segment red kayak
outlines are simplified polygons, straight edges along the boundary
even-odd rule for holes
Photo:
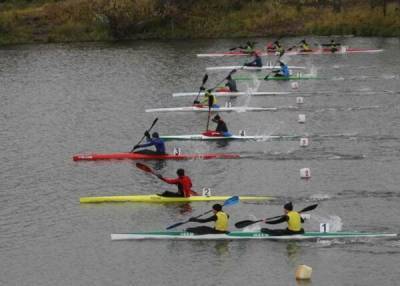
[[[141,160],[180,160],[203,159],[231,159],[240,158],[240,154],[217,153],[195,154],[182,154],[176,155],[172,154],[160,155],[153,155],[136,153],[132,153],[126,152],[128,153],[121,153],[99,154],[78,154],[73,156],[73,161],[84,161],[107,160],[116,159],[120,160],[124,159]]]

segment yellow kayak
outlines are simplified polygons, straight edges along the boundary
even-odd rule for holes
[[[180,197],[166,197],[160,196],[156,194],[150,195],[139,195],[117,196],[88,197],[80,197],[80,203],[93,203],[116,202],[131,202],[154,203],[173,203],[196,202],[219,201],[224,201],[230,198],[232,196],[193,196],[188,198]],[[275,198],[268,196],[239,196],[239,200],[254,201],[261,201],[272,200]]]

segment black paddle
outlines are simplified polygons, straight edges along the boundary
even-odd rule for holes
[[[194,101],[194,104],[197,104],[198,102],[198,98],[201,92],[204,87],[204,85],[208,79],[208,74],[205,74],[203,77],[202,81],[202,85],[200,86],[199,91]]]
[[[237,204],[239,201],[239,197],[237,196],[233,196],[224,201],[223,206],[229,206]],[[191,220],[190,219],[185,221],[176,223],[171,225],[166,228],[167,230],[178,227],[179,226],[187,223]],[[208,211],[203,213],[199,215],[194,217],[194,218],[198,218],[207,214],[213,211],[211,210]]]
[[[219,87],[220,84],[224,81],[230,76],[236,72],[238,70],[234,69],[233,70],[232,69],[226,77],[225,77],[212,88],[208,90],[212,91],[218,87]],[[239,69],[241,69],[246,65],[244,65]]]
[[[150,173],[156,176],[161,179],[160,177],[161,175],[157,173],[150,167],[142,163],[136,163],[136,167],[140,169],[145,172]]]
[[[151,132],[150,131],[154,126],[157,122],[158,120],[158,118],[155,118],[152,124],[148,130],[147,128],[147,132]],[[135,146],[139,145],[143,140],[146,136],[145,134],[136,145],[135,144],[131,151],[132,153],[135,149]]]
[[[259,222],[266,221],[279,218],[283,216],[281,215],[279,216],[271,217],[264,219],[254,221],[252,220],[245,220],[235,223],[235,227],[238,228],[243,228],[248,226]],[[315,205],[311,205],[298,212],[300,213],[310,211],[315,209],[318,205],[319,204],[313,204]]]

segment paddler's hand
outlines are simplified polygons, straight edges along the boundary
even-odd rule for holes
[[[150,138],[150,133],[146,130],[144,134],[146,137]]]
[[[203,91],[205,90],[205,87],[202,86],[201,88],[200,86],[200,90]]]
[[[156,175],[159,179],[163,179],[162,175],[160,174],[156,174]]]
[[[132,150],[133,151],[135,150],[140,146],[136,145],[135,145]]]

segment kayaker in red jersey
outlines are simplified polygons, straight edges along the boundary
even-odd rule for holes
[[[284,215],[277,219],[264,222],[267,224],[277,224],[287,222],[287,229],[274,229],[262,228],[260,232],[266,233],[272,236],[292,235],[299,234],[304,234],[304,229],[302,228],[302,224],[304,221],[303,217],[301,216],[299,212],[293,211],[293,204],[291,202],[284,204]]]
[[[191,177],[186,176],[185,173],[184,169],[178,169],[177,172],[178,177],[176,178],[164,178],[162,175],[158,174],[157,177],[169,184],[174,184],[178,186],[178,191],[177,193],[169,191],[166,191],[159,195],[169,197],[187,197],[199,195],[196,192],[191,190],[192,186],[192,182],[190,178]]]

